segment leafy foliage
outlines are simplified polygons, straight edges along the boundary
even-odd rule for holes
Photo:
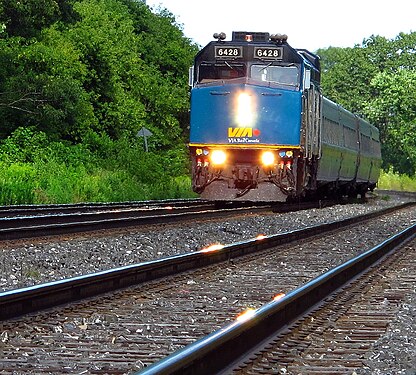
[[[133,137],[142,126],[149,128],[155,136],[151,147],[157,148],[175,147],[183,138],[183,132],[187,128],[188,94],[186,82],[187,70],[197,49],[183,34],[172,15],[165,11],[154,15],[144,3],[130,0],[51,0],[16,2],[3,0],[0,20],[5,26],[6,38],[0,39],[0,113],[3,124],[0,133],[0,137],[5,137],[20,126],[33,126],[54,139],[65,139],[77,144],[89,131],[104,132],[115,140],[127,134]]]
[[[399,172],[411,175],[416,172],[416,96],[414,93],[414,87],[416,87],[416,70],[401,70],[396,73],[391,73],[383,72],[376,75],[371,82],[372,87],[377,90],[377,94],[368,104],[366,110],[370,119],[378,124],[383,139],[387,141],[384,147],[385,154],[388,154],[388,159],[384,161],[385,167],[392,167]]]
[[[185,146],[187,135],[189,104],[187,80],[188,69],[198,48],[183,33],[172,14],[162,8],[154,15],[143,1],[131,0],[28,0],[22,1],[0,0],[0,174],[6,176],[16,175],[16,181],[22,181],[20,169],[11,166],[17,163],[30,169],[32,182],[24,185],[28,188],[27,201],[66,201],[114,199],[148,199],[168,194],[189,194],[189,188],[175,182],[177,177],[187,173],[188,157]],[[149,153],[144,152],[141,138],[135,136],[143,126],[154,134],[148,139]],[[22,202],[23,193],[18,199],[10,198],[6,202]]]
[[[33,128],[27,127],[29,128],[19,128],[9,137],[2,144],[0,149],[3,162],[10,164],[17,163],[31,163],[40,158],[47,153],[48,145],[48,139],[45,133],[41,132],[36,132]]]
[[[10,37],[15,36],[20,36],[29,38],[37,35],[42,29],[47,27],[59,20],[69,21],[74,16],[71,10],[72,1],[64,0],[26,0],[22,1],[10,0],[0,0],[0,23],[4,23],[7,28],[7,32]]]
[[[394,171],[391,167],[387,172],[382,171],[378,183],[378,187],[385,190],[404,191],[416,192],[416,174],[411,176],[404,174],[400,175]]]
[[[385,169],[392,167],[398,172],[413,175],[416,170],[416,151],[414,138],[416,123],[415,109],[416,101],[416,95],[414,91],[416,68],[416,32],[408,34],[400,33],[397,37],[391,40],[378,36],[372,36],[353,48],[331,48],[317,51],[321,57],[323,70],[322,83],[324,94],[348,109],[367,118],[380,129],[382,146],[383,165]]]
[[[106,134],[91,133],[87,136],[88,141],[74,145],[61,141],[49,142],[45,133],[35,131],[33,128],[19,128],[0,145],[0,204],[47,203],[63,203],[93,201],[118,201],[194,197],[189,177],[177,177],[185,174],[185,152],[178,150],[159,151],[158,153],[145,152],[139,139],[133,143],[127,138],[113,140]]]

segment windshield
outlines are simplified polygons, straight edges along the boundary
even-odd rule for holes
[[[284,85],[294,86],[298,86],[299,82],[299,72],[298,67],[294,65],[286,66],[275,66],[270,64],[264,65],[257,64],[251,66],[251,78],[257,80],[267,82],[272,82]]]
[[[202,83],[209,82],[217,80],[226,80],[238,78],[246,76],[246,68],[244,64],[238,64],[225,62],[220,64],[201,64],[199,67],[198,78],[198,82]]]

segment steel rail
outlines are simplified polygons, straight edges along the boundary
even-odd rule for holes
[[[91,297],[168,276],[195,269],[273,247],[334,230],[404,208],[414,205],[414,203],[407,203],[397,207],[393,207],[363,215],[321,225],[317,225],[281,234],[267,236],[263,238],[234,243],[217,250],[202,250],[198,251],[104,271],[100,272],[19,289],[12,290],[0,293],[0,321],[39,311],[45,309]]]
[[[103,209],[111,210],[118,209],[135,208],[158,207],[162,207],[171,206],[180,207],[192,205],[198,205],[213,204],[208,201],[197,198],[193,199],[178,199],[156,200],[136,201],[114,202],[89,202],[81,203],[59,204],[41,204],[37,205],[33,204],[27,205],[7,205],[0,206],[0,217],[16,215],[31,215],[42,214],[65,213],[96,211]]]
[[[232,210],[236,210],[240,213],[253,210],[260,211],[270,210],[276,213],[289,212],[314,208],[322,208],[337,204],[352,203],[348,200],[322,201],[272,204],[265,202],[213,202],[195,199],[111,203],[94,203],[82,204],[26,206],[0,206],[0,241],[13,240],[43,236],[66,234],[106,229],[112,229],[138,225],[145,225],[165,223],[181,220],[191,220],[199,217],[208,218],[233,215]]]
[[[235,321],[158,362],[137,373],[143,375],[183,375],[196,374],[200,375],[221,374],[230,369],[232,363],[243,357],[297,319],[305,314],[313,308],[322,303],[324,299],[350,282],[406,243],[416,237],[416,223],[398,234],[393,236],[377,246],[333,269],[319,276],[313,280],[289,293],[277,301],[272,301],[258,309],[245,321]]]
[[[44,225],[65,224],[70,224],[84,222],[102,221],[128,218],[126,219],[149,217],[167,215],[173,212],[176,214],[181,213],[186,213],[198,211],[203,212],[214,208],[200,208],[200,206],[184,207],[175,208],[171,207],[166,208],[134,209],[134,208],[112,211],[87,212],[83,213],[68,213],[52,215],[21,216],[10,218],[6,218],[0,219],[0,229],[17,229],[27,227],[35,227]]]
[[[136,201],[114,202],[90,202],[62,204],[41,204],[37,205],[33,204],[23,205],[6,205],[0,206],[0,218],[15,216],[41,215],[62,214],[88,212],[102,210],[109,210],[139,208],[161,208],[169,206],[180,207],[191,206],[211,206],[215,204],[211,201],[203,200],[199,198],[192,199],[176,199],[156,200]],[[376,189],[373,194],[380,195],[389,195],[402,196],[406,198],[412,198],[416,201],[416,192],[412,192],[385,190]],[[224,206],[242,207],[249,202],[239,201],[237,202],[224,202]],[[306,202],[312,207],[319,206],[319,202]],[[283,210],[288,210],[290,205],[283,205]],[[275,210],[279,210],[279,205],[277,205]],[[262,205],[260,202],[256,204]],[[305,205],[306,209],[309,206]]]
[[[226,201],[222,203],[195,198],[196,199],[178,199],[156,200],[137,201],[115,202],[110,202],[102,203],[98,202],[69,204],[24,205],[20,205],[0,206],[0,218],[6,218],[16,216],[25,216],[61,214],[79,213],[105,211],[135,209],[160,209],[174,207],[174,208],[195,207],[204,207],[211,208],[221,204],[222,208],[236,208],[247,207],[248,205],[255,206],[260,206],[271,205],[267,202],[231,201]]]
[[[200,200],[176,200],[174,206],[167,204],[174,201],[148,201],[149,205],[134,207],[125,206],[116,209],[116,205],[99,205],[85,206],[86,212],[82,212],[82,205],[75,209],[73,204],[68,210],[64,207],[63,211],[59,211],[59,205],[48,214],[38,210],[35,216],[28,216],[0,217],[0,241],[13,240],[43,236],[66,234],[98,230],[119,228],[138,225],[146,225],[168,223],[202,218],[207,219],[222,217],[249,212],[256,212],[271,211],[277,213],[290,212],[315,208],[322,208],[337,204],[352,203],[348,201],[322,201],[272,204],[265,202],[211,202]]]
[[[267,206],[235,207],[218,210],[212,204],[211,208],[204,209],[200,206],[194,207],[165,208],[144,210],[132,210],[86,213],[81,214],[47,215],[42,215],[26,217],[4,218],[0,219],[0,241],[5,240],[12,240],[52,235],[73,233],[107,229],[119,228],[138,225],[146,225],[168,223],[196,219],[207,219],[230,216],[240,213],[269,211],[272,209]]]

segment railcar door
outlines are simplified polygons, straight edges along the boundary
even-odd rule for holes
[[[298,169],[297,186],[297,191],[299,195],[305,188],[311,191],[315,191],[317,187],[316,177],[317,177],[318,164],[321,154],[322,103],[322,95],[317,87],[312,82],[310,88],[304,92],[303,98],[302,129],[302,145],[304,150],[303,159],[301,162],[303,167]]]
[[[322,111],[322,95],[315,85],[311,84],[311,86],[308,90],[305,96],[304,111],[304,124],[305,138],[304,142],[305,152],[305,157],[310,160],[315,159],[319,159],[321,155],[321,133]]]

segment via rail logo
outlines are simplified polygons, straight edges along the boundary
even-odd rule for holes
[[[259,129],[256,129],[244,127],[229,127],[228,130],[228,142],[231,143],[259,143],[260,141],[259,137],[261,133]]]

